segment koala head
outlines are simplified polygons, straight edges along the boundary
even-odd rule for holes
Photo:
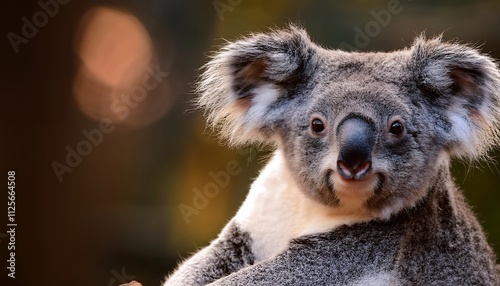
[[[385,217],[406,207],[410,207],[425,195],[440,165],[447,167],[451,156],[474,159],[483,156],[499,143],[500,107],[500,74],[493,60],[470,47],[453,43],[442,42],[440,38],[428,39],[419,36],[410,48],[388,53],[350,53],[337,50],[327,50],[311,42],[305,31],[294,27],[285,30],[253,35],[227,45],[211,59],[204,69],[198,88],[200,95],[197,103],[206,110],[210,123],[233,146],[255,143],[275,146],[284,156],[287,167],[301,190],[309,196],[326,205],[337,206],[353,205]]]

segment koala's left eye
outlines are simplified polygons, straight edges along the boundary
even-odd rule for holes
[[[399,121],[396,121],[392,123],[390,127],[389,132],[395,135],[401,135],[403,133],[404,129],[404,128],[403,124]]]
[[[323,131],[325,129],[324,124],[321,120],[316,118],[311,121],[311,130],[317,133],[319,133]]]

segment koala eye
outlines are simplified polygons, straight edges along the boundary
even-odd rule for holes
[[[321,120],[316,118],[311,121],[311,130],[317,133],[319,133],[323,131],[325,129],[324,124]]]
[[[398,121],[396,121],[391,124],[389,132],[395,135],[401,135],[403,133],[404,129],[404,127],[402,123]]]

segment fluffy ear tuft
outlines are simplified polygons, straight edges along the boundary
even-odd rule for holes
[[[417,86],[433,103],[446,109],[446,121],[450,123],[451,128],[447,132],[447,143],[451,154],[459,157],[472,159],[483,156],[491,149],[497,146],[500,142],[500,73],[495,63],[489,56],[481,54],[474,48],[464,45],[442,42],[440,37],[428,40],[421,36],[415,40],[411,50],[412,57],[411,62],[412,69],[416,72]]]
[[[208,117],[209,124],[220,133],[222,138],[228,140],[231,145],[242,145],[248,143],[272,143],[273,131],[273,126],[280,120],[280,116],[286,116],[283,106],[295,97],[299,85],[307,83],[309,76],[307,71],[312,64],[312,58],[315,52],[315,47],[304,30],[291,26],[286,30],[276,31],[264,34],[255,34],[235,42],[229,43],[216,53],[206,65],[197,86],[197,92],[201,95],[197,100],[198,106],[204,109]]]

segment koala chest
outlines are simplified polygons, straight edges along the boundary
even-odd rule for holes
[[[277,152],[274,157],[267,165],[253,184],[246,199],[236,215],[235,220],[242,230],[249,233],[253,241],[252,250],[257,261],[268,259],[278,254],[287,248],[291,240],[304,235],[326,232],[344,224],[352,224],[371,220],[373,217],[360,210],[336,208],[324,205],[308,197],[300,190],[287,170],[281,155]]]

